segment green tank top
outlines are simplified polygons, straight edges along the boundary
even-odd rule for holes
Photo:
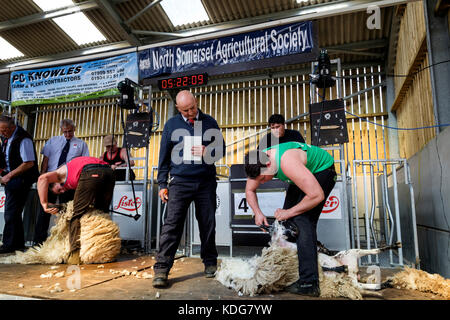
[[[287,150],[300,148],[307,153],[307,159],[306,168],[312,172],[313,174],[327,169],[334,164],[334,160],[332,156],[326,151],[316,146],[309,145],[305,143],[295,142],[287,142],[276,145],[270,147],[263,150],[264,152],[272,149],[276,149],[276,153],[275,157],[278,171],[275,177],[283,181],[286,181],[292,184],[292,181],[288,178],[286,176],[282,170],[280,165],[281,157]]]

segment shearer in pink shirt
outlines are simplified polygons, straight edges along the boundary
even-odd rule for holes
[[[82,215],[86,213],[91,205],[98,209],[109,212],[109,207],[112,199],[115,182],[113,169],[104,161],[94,157],[77,157],[53,171],[44,174],[39,177],[37,184],[37,188],[41,204],[45,212],[52,214],[56,214],[59,209],[48,202],[48,192],[49,190],[55,194],[61,194],[68,190],[75,190],[74,201],[74,211],[71,219],[69,223],[69,236],[71,251],[67,263],[72,264],[79,264],[80,236],[80,219]]]

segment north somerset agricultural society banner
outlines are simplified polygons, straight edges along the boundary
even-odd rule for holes
[[[241,34],[180,45],[156,47],[147,49],[139,52],[139,65],[140,79],[154,77],[163,74],[170,74],[214,67],[230,66],[234,64],[242,64],[270,58],[282,57],[294,54],[300,54],[311,53],[316,47],[315,38],[313,34],[313,23],[308,21],[259,30]]]
[[[117,83],[127,78],[138,82],[137,56],[136,52],[122,55],[109,58],[82,63],[49,68],[12,72],[10,80],[11,82],[11,104],[14,106],[34,104],[43,104],[69,102],[96,98],[114,95],[118,95]]]

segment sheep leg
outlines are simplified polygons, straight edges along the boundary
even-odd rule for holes
[[[341,265],[343,266],[331,267],[322,267],[323,271],[330,271],[340,273],[347,273],[348,271],[348,267],[345,265]]]
[[[379,298],[384,298],[383,294],[382,293],[368,290],[360,289],[361,294],[364,296],[371,296]]]
[[[387,246],[386,246],[374,249],[367,250],[361,249],[358,253],[358,258],[368,255],[378,254],[384,251],[397,249],[402,247],[401,242],[398,242],[393,245]]]
[[[381,289],[381,285],[376,283],[362,283],[358,282],[358,287],[363,290],[379,290]]]
[[[397,249],[402,247],[401,242],[398,242],[393,245],[387,246],[382,247],[373,249],[359,249],[358,254],[358,258],[360,258],[369,255],[373,255],[378,254],[384,251]]]
[[[396,242],[396,243],[392,245],[379,248],[380,251],[393,250],[397,249],[402,247],[402,246],[401,242]]]

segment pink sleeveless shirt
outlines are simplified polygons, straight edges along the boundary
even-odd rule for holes
[[[66,164],[67,168],[67,173],[66,180],[63,186],[67,189],[76,189],[82,170],[85,165],[92,164],[103,164],[108,165],[108,163],[104,161],[94,157],[77,157],[70,161]]]

